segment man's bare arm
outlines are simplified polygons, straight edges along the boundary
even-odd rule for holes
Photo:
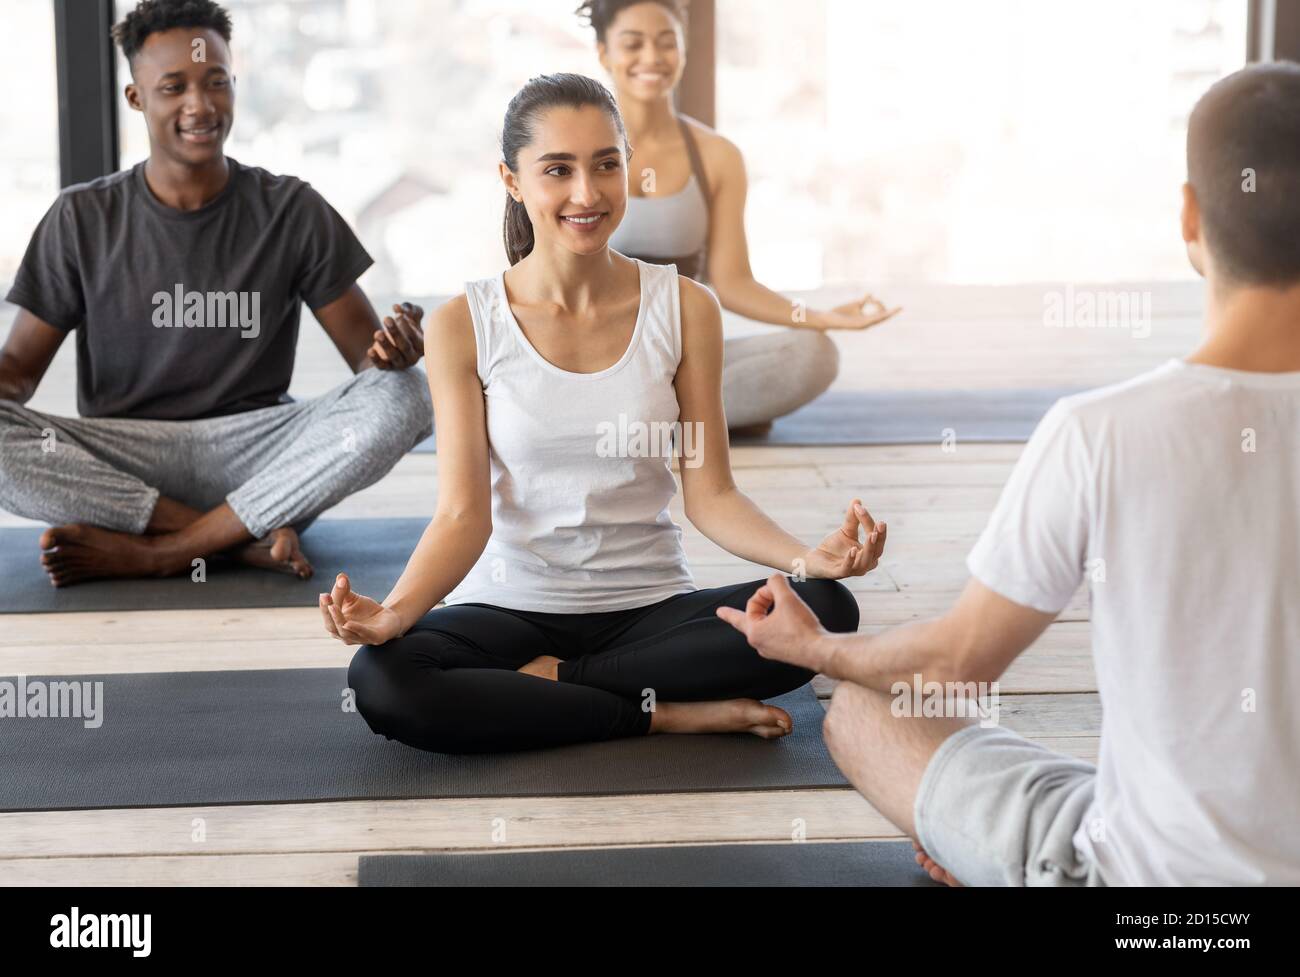
[[[354,373],[373,367],[381,369],[404,369],[419,361],[423,353],[424,339],[421,322],[424,313],[421,307],[407,303],[393,307],[393,316],[385,316],[381,321],[361,287],[355,283],[333,302],[312,311]]]
[[[25,309],[20,308],[4,345],[0,352],[0,398],[24,404],[32,397],[68,333],[50,325]]]
[[[1057,616],[1009,601],[972,577],[954,607],[940,618],[895,627],[876,635],[826,633],[817,639],[825,645],[822,657],[824,674],[883,692],[890,692],[895,682],[913,683],[915,675],[920,674],[923,682],[992,681],[1000,677],[1013,660],[1029,647]]]

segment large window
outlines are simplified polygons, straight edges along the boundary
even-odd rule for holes
[[[1189,276],[1176,228],[1187,113],[1201,90],[1244,61],[1247,4],[1242,0],[1093,0],[1083,3],[1016,0],[717,0],[717,127],[744,151],[751,182],[747,219],[753,264],[761,280],[783,289],[841,281],[1005,282],[1050,279],[1157,279]],[[468,279],[494,273],[504,261],[499,228],[503,196],[495,170],[499,127],[507,100],[529,76],[572,69],[603,79],[590,34],[572,14],[577,0],[230,0],[238,81],[237,120],[229,150],[236,159],[310,180],[355,225],[377,262],[362,282],[379,295],[449,293]],[[1,284],[11,279],[33,227],[57,192],[57,106],[51,0],[5,0],[6,35],[15,40],[0,67],[9,95],[0,111]],[[118,95],[123,167],[148,153],[144,124]],[[120,64],[119,89],[130,77]]]
[[[53,201],[58,190],[58,123],[53,10],[50,0],[5,0],[3,18],[8,45],[0,64],[0,88],[6,93],[0,101],[0,210],[0,296],[7,291],[28,244],[32,230]]]
[[[797,3],[718,0],[718,128],[744,151],[752,185],[747,215],[753,262],[758,277],[779,287],[813,287],[824,281],[900,280],[987,283],[1018,281],[1160,279],[1190,276],[1177,230],[1187,113],[1207,85],[1245,62],[1247,4],[1242,0],[1093,0],[1082,2],[1023,0],[801,0]]]

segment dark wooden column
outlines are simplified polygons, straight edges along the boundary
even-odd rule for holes
[[[1273,59],[1278,60],[1300,61],[1300,3],[1295,0],[1276,0],[1275,6],[1274,43]]]
[[[114,12],[113,0],[54,0],[54,16],[58,97],[60,185],[64,187],[117,171],[119,158],[116,80],[116,66],[110,33]]]
[[[1273,60],[1300,61],[1300,0],[1249,0],[1248,13],[1247,60],[1251,62]]]
[[[715,0],[689,0],[688,7],[687,66],[677,92],[677,109],[711,127],[716,124],[716,65]]]

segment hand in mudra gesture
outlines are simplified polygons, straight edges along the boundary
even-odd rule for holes
[[[400,634],[400,621],[396,612],[371,598],[353,592],[347,574],[339,573],[332,592],[319,594],[319,602],[327,632],[349,645],[360,644],[380,645]]]
[[[868,292],[863,297],[834,307],[817,315],[809,322],[823,329],[863,330],[883,323],[902,311],[901,307],[887,308],[883,302]]]
[[[864,575],[878,565],[886,543],[887,527],[885,523],[876,523],[858,498],[849,505],[842,526],[826,537],[816,548],[808,550],[803,557],[806,576],[834,579]]]

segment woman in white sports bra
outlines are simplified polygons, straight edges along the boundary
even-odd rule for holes
[[[795,574],[794,587],[826,631],[855,632],[859,607],[838,578],[867,573],[880,559],[887,531],[854,499],[840,528],[812,547],[782,530],[733,484],[721,395],[722,321],[712,294],[670,267],[625,258],[607,246],[627,207],[627,145],[616,104],[602,85],[580,74],[536,77],[510,101],[503,132],[501,174],[508,192],[504,237],[511,267],[501,275],[474,282],[430,317],[425,348],[438,431],[437,509],[398,582],[382,603],[352,592],[345,573],[319,602],[327,631],[358,650],[348,672],[356,708],[374,731],[420,749],[451,753],[514,750],[658,733],[733,732],[776,738],[791,732],[788,712],[760,701],[805,685],[812,672],[761,657],[717,611],[721,607],[764,616],[763,579],[709,589],[696,588],[669,507],[676,490],[671,461],[678,455],[687,518],[708,538],[745,560]]]
[[[610,246],[621,253],[649,261],[675,263],[680,273],[710,285],[724,309],[755,321],[787,328],[724,339],[723,395],[726,418],[733,433],[762,433],[776,419],[815,399],[830,386],[839,369],[838,349],[825,330],[867,328],[882,323],[901,310],[887,308],[871,294],[832,309],[798,309],[789,299],[757,282],[750,267],[744,220],[747,180],[743,158],[735,145],[705,125],[676,113],[672,97],[685,69],[683,13],[678,0],[586,0],[577,11],[595,31],[599,58],[610,77],[633,149],[627,216],[610,238]]]

